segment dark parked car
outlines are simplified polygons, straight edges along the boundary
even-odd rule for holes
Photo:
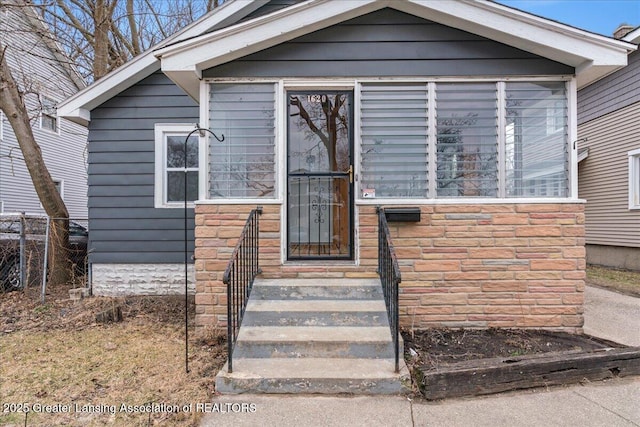
[[[0,292],[15,290],[22,288],[20,281],[20,249],[21,217],[16,215],[0,216]],[[43,277],[39,274],[33,274],[33,271],[41,272],[44,259],[44,245],[46,234],[46,218],[24,216],[25,236],[25,262],[30,264],[30,278],[35,278],[39,281]],[[88,232],[86,228],[77,222],[69,221],[69,248],[71,261],[74,265],[74,273],[76,277],[86,276],[87,270],[87,252]],[[35,281],[28,279],[29,282]]]

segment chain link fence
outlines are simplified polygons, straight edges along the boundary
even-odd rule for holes
[[[88,268],[87,245],[88,239],[87,218],[70,218],[69,225],[69,244],[67,248],[57,247],[56,240],[53,234],[55,229],[52,225],[56,219],[47,217],[21,214],[0,214],[0,292],[6,292],[25,289],[31,287],[42,287],[43,293],[49,276],[54,272],[50,264],[52,253],[58,256],[68,254],[69,259],[68,268],[69,285],[76,287],[83,287],[87,285]]]

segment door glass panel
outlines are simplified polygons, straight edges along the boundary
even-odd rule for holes
[[[351,92],[289,92],[288,114],[288,259],[313,259],[352,258],[352,131]]]

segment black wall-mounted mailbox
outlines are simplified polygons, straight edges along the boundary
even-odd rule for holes
[[[384,208],[386,218],[388,222],[419,222],[421,217],[420,208],[418,207],[404,207],[400,208]]]

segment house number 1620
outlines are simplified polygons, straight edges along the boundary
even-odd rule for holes
[[[307,95],[307,101],[310,103],[322,103],[326,102],[326,95],[314,94],[311,94]]]

